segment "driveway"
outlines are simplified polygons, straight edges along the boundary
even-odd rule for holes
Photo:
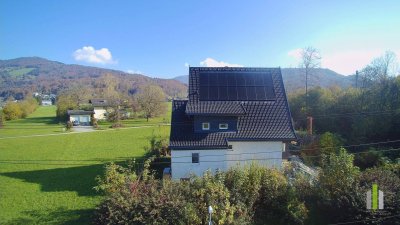
[[[88,132],[95,131],[93,127],[91,126],[75,126],[72,128],[73,132]]]

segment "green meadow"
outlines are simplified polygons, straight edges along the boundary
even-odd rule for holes
[[[7,121],[4,128],[0,129],[0,224],[89,224],[96,206],[101,200],[102,196],[93,189],[96,184],[95,177],[102,174],[104,170],[104,164],[111,161],[123,163],[133,158],[142,158],[145,153],[144,147],[148,145],[148,138],[153,134],[169,136],[169,126],[159,125],[171,116],[169,111],[165,117],[155,118],[148,122],[144,119],[128,120],[123,122],[126,127],[122,129],[109,129],[107,122],[100,126],[105,130],[81,133],[63,132],[63,125],[59,124],[55,118],[55,107],[39,107],[34,113],[27,118],[14,121]]]

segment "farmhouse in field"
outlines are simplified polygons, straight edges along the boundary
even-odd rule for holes
[[[285,91],[280,68],[246,68],[232,67],[214,68],[190,67],[189,72],[189,100],[173,100],[170,141],[171,157],[171,171],[173,179],[187,178],[191,174],[202,175],[205,170],[209,169],[214,172],[218,169],[225,170],[235,165],[256,161],[267,166],[280,168],[282,163],[282,156],[285,149],[285,143],[297,139],[292,125],[290,112]]]
[[[67,110],[67,114],[69,117],[69,121],[73,123],[74,126],[90,126],[91,124],[91,118],[94,113],[93,111],[77,110]]]

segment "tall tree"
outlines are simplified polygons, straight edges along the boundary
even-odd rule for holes
[[[399,71],[398,70],[398,65],[395,52],[390,51],[386,51],[383,55],[375,59],[361,71],[361,74],[363,83],[363,87],[370,87],[374,81],[382,82],[387,80],[390,76],[393,76],[398,75]]]
[[[158,115],[164,114],[166,111],[166,98],[164,93],[162,89],[158,86],[152,85],[148,85],[143,88],[137,96],[137,100],[141,108],[144,113],[147,120],[148,122],[149,118],[151,118]]]
[[[301,54],[301,58],[300,67],[304,69],[305,77],[305,83],[306,97],[305,95],[306,101],[306,106],[305,108],[307,116],[308,114],[308,87],[308,77],[310,76],[312,69],[318,68],[320,65],[321,57],[319,52],[320,51],[315,48],[310,46],[302,49]]]
[[[108,120],[115,122],[118,122],[120,119],[120,110],[123,105],[126,104],[125,101],[128,97],[124,95],[121,91],[119,87],[121,84],[121,79],[111,74],[104,74],[96,83],[95,85],[98,96],[107,100],[109,105],[108,105],[106,110],[110,112],[108,118]]]

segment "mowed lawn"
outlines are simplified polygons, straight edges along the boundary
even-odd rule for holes
[[[139,127],[133,127],[126,129],[98,131],[92,132],[63,134],[62,130],[63,126],[58,124],[55,119],[55,107],[41,107],[28,118],[6,123],[5,129],[0,129],[0,224],[89,224],[95,207],[103,197],[92,188],[96,185],[95,177],[104,172],[104,164],[111,161],[123,162],[129,159],[142,157],[145,153],[144,147],[148,145],[148,139],[153,133],[164,136],[169,136],[169,126]],[[59,134],[61,135],[33,136],[37,134]]]

